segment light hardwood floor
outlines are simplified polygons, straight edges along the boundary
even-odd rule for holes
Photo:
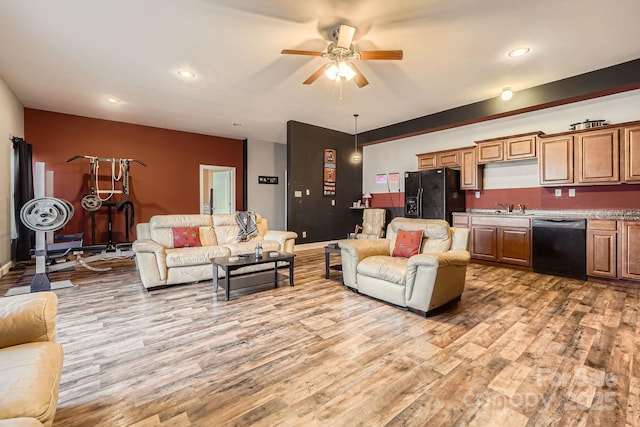
[[[55,426],[265,426],[446,425],[529,426],[640,425],[640,317],[638,313],[638,290],[474,264],[469,267],[462,301],[436,316],[425,318],[343,289],[337,272],[331,280],[324,279],[323,250],[308,250],[297,254],[295,287],[284,286],[223,301],[213,299],[211,281],[144,292],[132,261],[109,264],[118,267],[107,273],[80,271],[50,275],[54,280],[71,277],[76,287],[59,291],[58,338],[66,353]],[[0,280],[0,291],[30,282],[14,271]]]

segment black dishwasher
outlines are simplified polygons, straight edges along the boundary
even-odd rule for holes
[[[534,272],[586,280],[586,219],[545,218],[534,218],[532,222],[532,264]]]

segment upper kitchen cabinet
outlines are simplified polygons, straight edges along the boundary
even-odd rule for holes
[[[475,147],[460,150],[461,176],[460,188],[465,190],[478,189],[482,189],[483,179],[483,166],[477,164],[477,151]]]
[[[624,163],[624,182],[636,183],[640,182],[640,125],[636,124],[635,126],[624,127],[621,132],[623,140]]]
[[[436,152],[418,154],[418,169],[432,169],[446,167],[456,168],[460,166],[460,154],[459,150],[447,150]]]
[[[573,148],[574,150],[573,136],[569,135],[555,137],[541,137],[539,140],[539,176],[541,185],[553,185],[572,184],[574,181],[574,161]]]
[[[478,150],[478,157],[477,162],[480,164],[505,161],[520,160],[536,158],[536,144],[538,136],[543,132],[536,132],[477,141],[476,142]]]
[[[567,185],[571,184],[578,185],[613,184],[621,182],[620,163],[620,127],[606,126],[595,130],[568,132],[554,135],[540,136],[538,145],[539,159],[540,185],[546,186]],[[637,140],[640,135],[640,128],[637,135],[633,135]],[[640,165],[637,169],[640,175]]]
[[[608,184],[620,182],[620,176],[619,167],[620,163],[619,144],[619,128],[608,128],[606,129],[596,130],[584,133],[575,134],[575,147],[576,183],[586,184],[603,183]]]

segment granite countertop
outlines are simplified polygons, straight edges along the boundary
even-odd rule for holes
[[[527,210],[523,213],[516,211],[509,213],[504,212],[504,210],[498,211],[495,209],[469,209],[464,213],[471,214],[477,214],[494,216],[524,217],[531,218],[539,217],[546,218],[552,217],[557,218],[595,219],[614,220],[640,221],[640,210],[550,210]]]

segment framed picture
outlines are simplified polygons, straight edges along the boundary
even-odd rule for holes
[[[324,149],[323,162],[323,196],[335,196],[336,192],[336,181],[337,175],[336,158],[336,149]]]

